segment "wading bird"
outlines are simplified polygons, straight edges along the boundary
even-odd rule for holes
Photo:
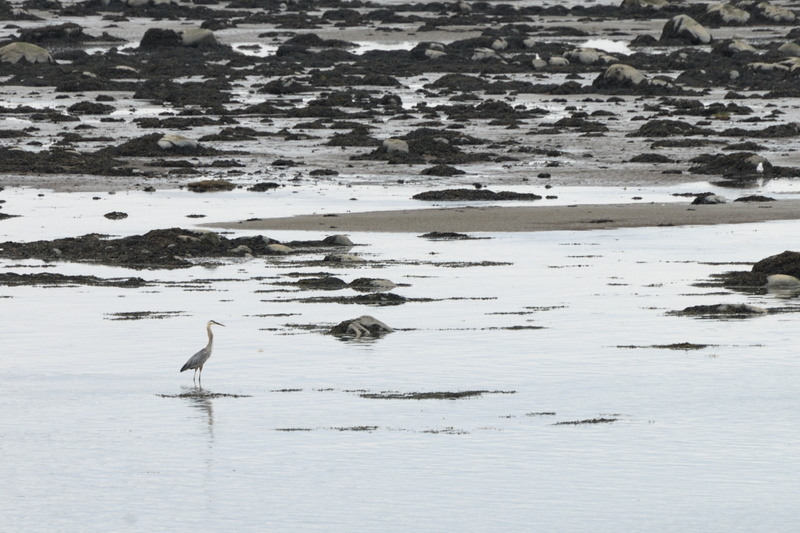
[[[207,324],[208,342],[206,346],[191,357],[183,366],[180,371],[181,372],[190,369],[194,369],[195,371],[193,378],[194,382],[199,368],[200,373],[199,380],[201,380],[203,366],[211,356],[213,344],[213,335],[211,329],[212,324],[226,327],[222,324],[211,319]]]

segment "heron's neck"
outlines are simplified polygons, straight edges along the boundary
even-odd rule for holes
[[[207,327],[208,339],[208,346],[211,346],[213,342],[213,335],[211,329],[211,325],[210,323]]]

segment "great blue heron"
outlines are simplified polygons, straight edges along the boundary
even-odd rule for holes
[[[211,356],[213,344],[213,335],[211,329],[212,324],[226,327],[222,324],[213,320],[207,322],[208,344],[191,357],[183,366],[180,371],[181,372],[190,369],[194,369],[195,371],[193,378],[194,382],[199,368],[200,373],[200,381],[202,376],[202,370],[204,365]]]

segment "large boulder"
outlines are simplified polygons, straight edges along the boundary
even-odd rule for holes
[[[596,79],[593,85],[604,87],[627,87],[636,86],[647,81],[646,76],[637,69],[632,66],[618,63],[610,66]]]
[[[14,42],[0,48],[0,62],[16,64],[16,63],[25,62],[33,64],[38,63],[48,63],[53,64],[55,62],[50,53],[45,49],[33,44],[22,42]]]
[[[660,37],[660,41],[678,40],[687,42],[691,44],[708,44],[712,41],[712,37],[708,30],[695,20],[687,15],[678,15],[669,20],[664,26]]]

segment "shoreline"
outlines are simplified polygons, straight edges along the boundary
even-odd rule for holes
[[[800,219],[800,200],[785,200],[772,202],[747,203],[743,202],[711,205],[695,205],[674,203],[622,204],[559,206],[529,206],[449,207],[367,212],[310,215],[202,224],[202,226],[226,229],[361,232],[407,233],[450,232],[514,232],[569,231],[646,227],[753,223],[771,221]]]

